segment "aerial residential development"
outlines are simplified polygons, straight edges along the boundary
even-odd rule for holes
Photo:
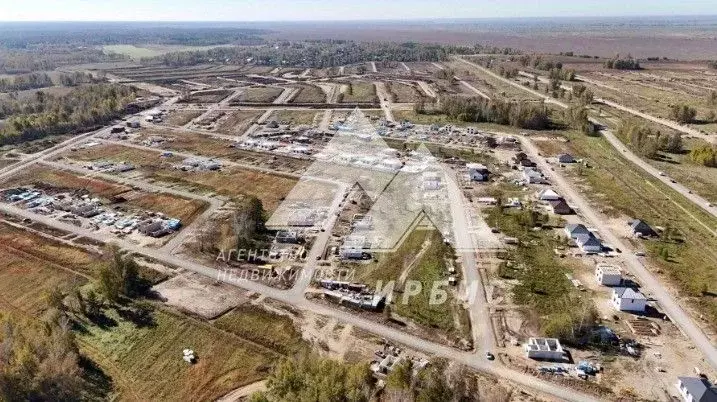
[[[11,12],[0,22],[0,401],[717,401],[717,17],[605,16],[588,1],[575,18],[553,2],[527,15],[493,4],[483,6],[501,18],[454,20],[480,16],[475,5],[449,1],[456,10],[399,1],[408,14],[388,19],[375,0],[350,11],[340,5],[313,0],[315,16],[292,2],[268,0],[261,8],[224,2],[225,16],[180,0],[172,11],[160,2],[133,5],[169,22],[96,22],[146,18],[136,10],[121,18],[98,5],[7,5]],[[527,18],[554,11],[557,18]]]

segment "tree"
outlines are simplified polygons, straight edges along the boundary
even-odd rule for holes
[[[252,248],[257,234],[265,231],[265,212],[261,200],[254,196],[244,196],[237,204],[233,219],[234,231],[237,238],[236,245],[237,249],[244,250]]]
[[[266,382],[267,390],[255,396],[250,400],[259,401],[328,401],[365,402],[369,400],[374,388],[374,382],[367,364],[348,365],[329,359],[322,358],[312,354],[304,354],[296,358],[283,360],[271,372]]]
[[[132,297],[136,296],[145,290],[142,287],[142,282],[139,276],[139,267],[132,257],[123,255],[117,246],[111,245],[105,252],[111,255],[110,262],[99,266],[97,288],[106,300],[112,303],[117,303],[120,299],[121,295]]]
[[[690,160],[693,162],[703,166],[712,167],[717,167],[717,147],[706,145],[704,146],[696,147],[690,151]]]
[[[672,105],[670,111],[670,118],[674,119],[680,123],[685,124],[693,122],[695,118],[697,113],[695,109],[687,105],[681,104],[683,105]]]
[[[86,386],[82,379],[84,373],[79,364],[79,352],[66,318],[55,319],[59,313],[55,310],[55,314],[48,314],[53,319],[43,321],[33,320],[10,314],[0,313],[0,351],[0,400],[59,401],[81,400]]]

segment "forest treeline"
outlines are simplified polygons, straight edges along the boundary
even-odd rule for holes
[[[448,96],[442,98],[438,104],[427,108],[423,101],[419,101],[415,108],[418,113],[438,112],[444,114],[453,119],[465,122],[484,122],[511,126],[526,129],[541,130],[551,128],[550,112],[543,103],[523,101],[515,102],[499,100],[488,100],[483,98],[473,97]]]
[[[92,84],[74,88],[68,93],[64,95],[53,95],[38,90],[33,98],[25,100],[0,98],[0,118],[7,118],[0,132],[0,145],[13,144],[38,139],[50,135],[59,135],[88,130],[100,125],[106,125],[112,120],[121,116],[127,107],[136,97],[135,89],[125,86],[106,84]]]
[[[55,85],[50,75],[44,72],[21,74],[0,78],[0,92],[10,92],[49,87]],[[81,84],[90,83],[94,81],[91,74],[82,72],[74,72],[72,73],[60,73],[57,77],[57,84],[65,86],[75,86]]]
[[[312,68],[326,68],[363,62],[388,60],[400,62],[443,61],[447,60],[449,54],[469,54],[487,50],[482,46],[454,46],[414,43],[359,42],[340,40],[318,40],[314,41],[290,42],[286,41],[259,47],[222,47],[198,51],[176,52],[141,60],[146,64],[161,64],[173,66],[193,65],[217,61],[230,64],[251,64],[271,66],[288,66]]]

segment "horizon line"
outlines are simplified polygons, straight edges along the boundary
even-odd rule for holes
[[[258,20],[186,20],[182,19],[170,20],[59,20],[0,20],[0,24],[11,23],[17,24],[28,23],[236,23],[293,23],[332,22],[421,22],[432,21],[436,22],[469,21],[512,20],[570,19],[633,18],[666,18],[697,17],[704,18],[717,17],[717,13],[713,14],[627,14],[605,15],[577,15],[507,16],[485,17],[440,17],[436,18],[416,17],[410,17],[398,19],[394,18],[356,19],[332,19]]]

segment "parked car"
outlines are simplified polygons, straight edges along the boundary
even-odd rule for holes
[[[486,354],[486,358],[491,361],[495,359],[495,357],[491,352],[487,351]]]

